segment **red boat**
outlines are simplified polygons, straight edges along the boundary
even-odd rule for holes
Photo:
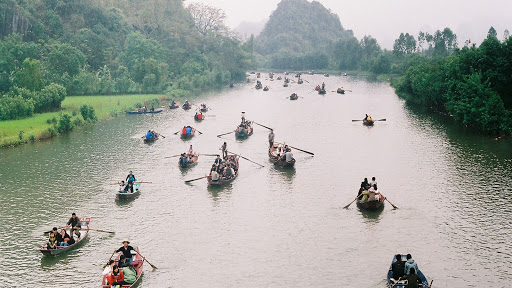
[[[136,272],[136,278],[135,282],[129,285],[124,285],[118,287],[122,288],[128,288],[137,286],[139,284],[141,276],[142,276],[143,269],[144,259],[140,256],[138,247],[136,247],[135,250],[137,254],[133,256],[133,260],[132,264]],[[104,275],[102,279],[102,286],[103,288],[107,288],[112,287],[110,286],[107,280],[107,276],[109,275]],[[116,258],[115,261],[116,265],[118,264],[120,256],[123,254],[119,253]]]

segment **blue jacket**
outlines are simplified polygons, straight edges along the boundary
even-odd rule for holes
[[[417,275],[419,271],[418,266],[415,262],[414,259],[410,259],[405,263],[404,270],[405,274],[410,274],[410,268],[414,268],[416,272]]]
[[[154,138],[153,132],[152,134],[149,130],[146,135],[146,139],[149,139]]]
[[[192,130],[191,127],[187,127],[186,130],[186,134],[191,134]]]

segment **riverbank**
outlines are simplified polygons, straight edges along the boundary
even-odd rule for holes
[[[29,142],[39,141],[51,138],[57,135],[54,127],[61,115],[66,114],[71,115],[71,123],[85,123],[80,113],[80,106],[87,105],[93,107],[98,121],[103,121],[125,113],[125,111],[143,105],[151,106],[152,103],[155,107],[160,106],[160,102],[170,100],[171,96],[166,95],[148,94],[143,95],[126,95],[104,96],[68,96],[62,103],[62,107],[61,111],[38,114],[26,119],[3,121],[0,122],[0,147],[6,147],[15,146]]]

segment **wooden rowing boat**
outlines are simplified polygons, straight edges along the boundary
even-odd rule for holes
[[[144,259],[140,256],[138,247],[135,247],[135,252],[136,250],[137,254],[133,256],[133,258],[132,265],[136,272],[136,279],[133,284],[127,285],[123,285],[119,287],[121,288],[129,288],[137,286],[139,284],[143,271],[143,269]],[[104,275],[102,278],[102,288],[107,288],[112,287],[110,286],[107,280],[107,276],[109,275]],[[115,259],[115,265],[118,265],[120,257],[123,253],[119,253]],[[124,268],[119,268],[122,269]]]
[[[153,111],[149,110],[144,111],[142,110],[138,111],[140,110],[134,111],[126,111],[127,114],[154,114],[161,113],[163,110],[163,108],[158,108]]]
[[[345,90],[341,88],[338,88],[337,91],[338,94],[345,94]]]
[[[269,91],[269,87],[267,86],[266,85],[263,89],[263,91]]]
[[[298,99],[298,95],[296,93],[292,93],[294,94],[291,94],[290,98],[289,96],[290,100],[297,100]]]
[[[205,115],[201,114],[198,114],[194,115],[195,122],[196,121],[200,122],[203,121],[205,119]]]
[[[260,90],[258,89],[262,89],[262,84],[258,83],[255,87],[255,89]]]
[[[186,110],[190,110],[192,107],[190,104],[184,103],[182,106],[183,109]]]
[[[324,89],[319,89],[318,92],[318,94],[322,95],[326,94],[326,90]]]
[[[253,129],[249,122],[245,122],[248,123],[247,126],[248,127],[243,127],[240,125],[236,128],[235,133],[235,137],[241,139],[246,138],[253,134]]]
[[[230,178],[226,178],[220,177],[219,180],[215,181],[212,180],[211,171],[207,178],[206,178],[209,185],[216,186],[220,186],[231,182],[235,179],[237,178],[239,169],[239,156],[231,155],[227,158],[234,160],[236,164],[235,174]]]
[[[181,104],[179,102],[175,102],[174,105],[169,105],[170,110],[171,109],[175,109],[179,108]]]
[[[62,254],[71,250],[77,247],[88,236],[89,230],[89,226],[91,219],[90,217],[80,217],[79,219],[81,226],[81,231],[80,229],[81,236],[82,237],[78,238],[72,234],[70,236],[74,237],[75,242],[74,244],[67,246],[59,246],[58,245],[56,249],[48,249],[47,247],[48,241],[44,241],[46,242],[41,246],[40,250],[43,255],[52,256],[56,256]]]
[[[284,146],[280,144],[274,144],[273,147],[269,148],[268,154],[271,162],[275,165],[282,167],[293,167],[296,161],[297,160],[293,159],[289,162],[283,159],[284,152],[279,152],[281,151],[279,150],[284,148]]]
[[[202,112],[206,112],[209,111],[209,108],[206,106],[201,105],[200,111]]]
[[[362,203],[361,202],[359,199],[356,201],[357,206],[361,209],[368,210],[378,210],[383,208],[384,207],[385,197],[381,196],[380,196],[378,202],[377,200],[373,201],[369,201]]]
[[[197,154],[193,154],[192,158],[191,156],[189,163],[188,161],[187,164],[183,165],[182,163],[181,156],[178,161],[178,166],[179,164],[180,168],[188,168],[194,166],[198,161],[198,156]]]
[[[139,195],[140,195],[140,189],[141,183],[138,183],[136,180],[133,184],[133,193],[128,190],[127,192],[124,192],[124,187],[126,187],[127,183],[122,189],[120,186],[116,192],[116,198],[120,200],[124,200],[131,199]]]
[[[365,120],[364,118],[363,123],[363,125],[368,126],[372,126],[374,125],[374,121],[372,120]]]
[[[159,139],[159,135],[157,133],[154,137],[150,138],[146,138],[146,134],[144,137],[143,135],[143,138],[144,143],[152,143]]]
[[[297,84],[303,84],[303,80],[302,79],[298,79]]]
[[[392,264],[397,261],[396,260],[395,256],[393,256],[393,261],[392,259],[391,264],[387,274],[387,285],[385,285],[389,288],[393,287],[394,288],[406,287],[408,282],[404,281],[400,281],[400,282],[396,284],[390,279],[393,279]],[[418,275],[422,282],[423,283],[419,284],[419,288],[429,288],[430,286],[426,277],[421,271],[416,271],[417,276]],[[402,261],[406,262],[406,255],[402,255]],[[397,280],[399,279],[394,279]]]
[[[181,138],[184,139],[188,139],[192,138],[195,134],[196,130],[193,128],[191,128],[191,133],[189,134],[183,133],[183,129],[181,133]]]

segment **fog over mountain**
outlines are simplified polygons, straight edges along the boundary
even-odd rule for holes
[[[401,32],[417,35],[419,31],[432,32],[449,26],[457,34],[459,41],[459,46],[463,45],[465,40],[471,39],[472,43],[480,43],[486,36],[491,25],[497,30],[500,40],[505,29],[512,31],[512,21],[510,15],[512,8],[512,1],[492,0],[485,1],[469,0],[433,0],[426,2],[422,2],[406,0],[391,0],[385,1],[363,0],[356,1],[338,0],[317,0],[323,5],[338,15],[344,28],[353,30],[356,37],[360,39],[365,35],[371,35],[377,39],[383,48],[392,49],[393,42]],[[243,1],[237,0],[188,0],[184,3],[200,2],[221,8],[226,12],[228,25],[234,28],[244,21],[251,22],[262,22],[276,9],[280,0]]]

